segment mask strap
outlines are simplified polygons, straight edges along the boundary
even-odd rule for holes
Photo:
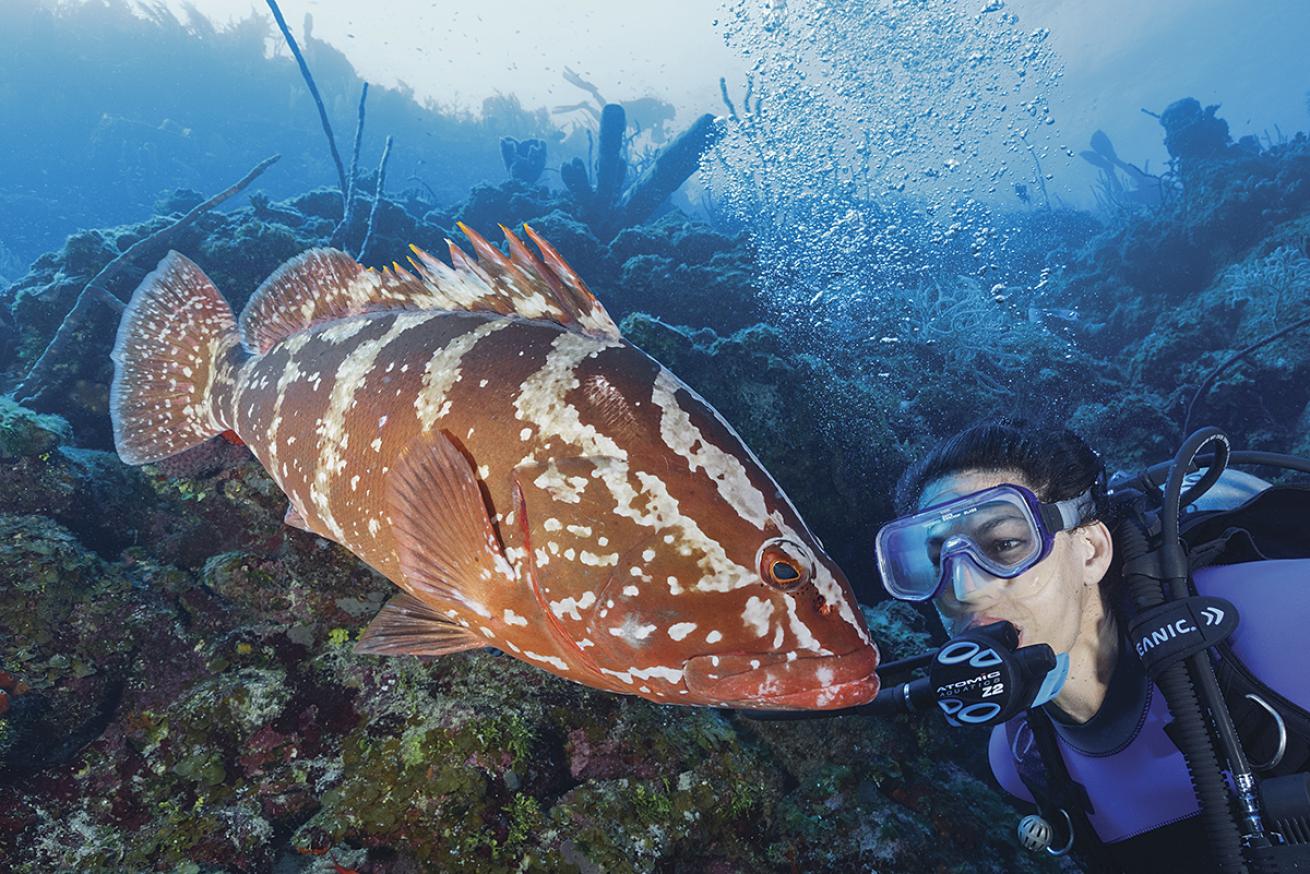
[[[1045,506],[1052,506],[1059,515],[1059,526],[1056,530],[1068,530],[1078,527],[1091,517],[1095,509],[1095,501],[1093,495],[1094,485],[1077,496]]]

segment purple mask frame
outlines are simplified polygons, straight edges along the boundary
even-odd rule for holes
[[[884,587],[895,599],[925,602],[935,598],[952,574],[952,562],[968,557],[980,570],[996,578],[1013,579],[1047,558],[1053,547],[1055,533],[1076,527],[1089,519],[1094,505],[1091,488],[1073,498],[1053,503],[1042,503],[1029,488],[1014,483],[1004,483],[932,505],[882,526],[876,537],[877,560]],[[915,570],[909,569],[909,563],[895,561],[892,554],[902,538],[927,552],[922,540],[902,535],[905,530],[945,521],[943,511],[958,505],[964,513],[971,507],[998,498],[1015,505],[1014,497],[1019,498],[1026,513],[1025,522],[1040,543],[1036,551],[1009,565],[992,560],[979,549],[970,537],[957,535],[947,540],[937,561]],[[930,589],[926,582],[926,573],[934,567],[936,580]],[[958,538],[961,542],[951,547],[951,541]]]

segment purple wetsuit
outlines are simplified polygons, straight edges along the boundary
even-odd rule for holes
[[[1060,750],[1072,778],[1085,788],[1091,801],[1090,822],[1104,844],[1114,844],[1198,814],[1199,809],[1182,755],[1163,731],[1169,717],[1162,693],[1148,681],[1137,655],[1122,640],[1120,654],[1103,706],[1087,723],[1076,725],[1053,718]],[[1198,594],[1225,597],[1237,607],[1241,621],[1230,639],[1233,653],[1255,678],[1299,707],[1310,711],[1310,675],[1304,657],[1291,658],[1288,653],[1304,653],[1310,636],[1310,560],[1275,560],[1208,567],[1194,572]],[[1033,736],[1020,715],[1007,733],[1005,725],[994,728],[988,753],[996,779],[1011,794],[1031,803],[1032,797],[1018,775],[1015,751],[1023,755]]]

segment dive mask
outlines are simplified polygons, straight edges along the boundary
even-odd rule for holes
[[[884,587],[894,598],[915,601],[932,600],[951,577],[954,564],[968,558],[975,568],[991,578],[1011,579],[1030,569],[1050,553],[1056,532],[1077,527],[1094,516],[1095,504],[1091,488],[1073,498],[1054,503],[1042,503],[1032,491],[1020,485],[1005,483],[943,502],[883,525],[876,537],[877,562]]]

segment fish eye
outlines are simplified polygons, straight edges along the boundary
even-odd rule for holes
[[[799,578],[800,574],[799,570],[789,562],[781,559],[775,561],[771,567],[771,571],[774,578],[780,581],[789,583]]]
[[[813,575],[813,561],[807,549],[798,543],[782,538],[774,538],[764,543],[757,556],[757,563],[760,575],[764,582],[780,590],[793,590],[809,582]]]

